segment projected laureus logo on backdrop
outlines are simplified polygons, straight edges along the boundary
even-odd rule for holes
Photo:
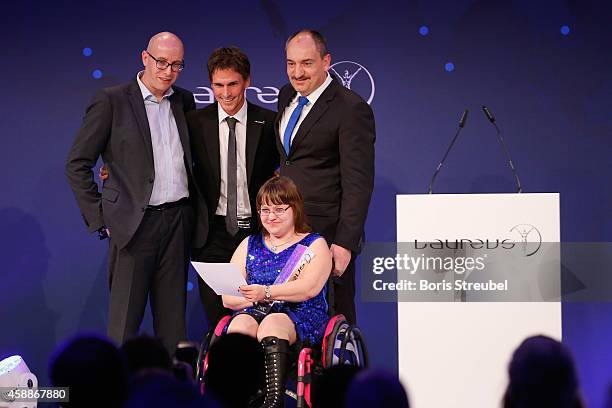
[[[352,90],[357,93],[369,103],[370,105],[375,95],[375,84],[372,76],[368,70],[361,64],[351,61],[341,61],[335,63],[330,66],[330,70],[345,87]]]
[[[251,86],[246,89],[246,93],[247,97],[251,96],[254,93],[259,102],[265,104],[276,104],[278,99],[279,89],[272,86],[259,87]],[[194,92],[193,92],[196,104],[212,104],[215,100],[214,94],[211,88],[206,86],[198,86]]]
[[[361,64],[351,61],[342,61],[334,63],[330,67],[330,74],[335,76],[343,86],[357,93],[369,103],[370,105],[374,97],[375,91],[375,84],[372,76],[368,70]],[[276,104],[278,99],[279,89],[273,86],[266,86],[260,87],[252,86],[247,88],[246,93],[248,98],[254,96],[260,103],[267,104]],[[210,104],[215,101],[213,92],[211,88],[206,86],[198,86],[194,92],[194,97],[197,104]]]

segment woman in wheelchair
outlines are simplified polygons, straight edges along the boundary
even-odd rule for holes
[[[239,265],[248,284],[240,287],[241,296],[223,296],[224,306],[236,311],[228,328],[228,333],[240,333],[257,338],[262,344],[265,353],[266,383],[266,395],[262,408],[283,406],[286,379],[287,375],[289,346],[297,341],[314,345],[321,343],[328,320],[328,308],[325,296],[325,288],[332,266],[330,251],[325,239],[312,231],[306,220],[302,198],[296,186],[290,178],[276,177],[267,181],[258,192],[256,203],[262,226],[262,233],[248,236],[236,250],[230,262]],[[282,279],[290,272],[289,279]],[[279,283],[279,274],[283,283]]]

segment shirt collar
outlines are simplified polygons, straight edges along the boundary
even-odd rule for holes
[[[314,105],[318,99],[332,81],[332,79],[328,71],[325,81],[316,89],[310,94],[306,97],[308,100],[310,105]],[[302,95],[298,93],[295,97],[294,100],[295,101]]]
[[[140,88],[143,99],[144,100],[152,100],[157,101],[157,99],[149,90],[143,82],[142,83],[141,76],[143,75],[144,71],[139,71],[136,78],[139,88]],[[163,98],[165,98],[171,96],[174,92],[173,88],[171,87],[164,93]]]
[[[247,114],[247,101],[245,98],[243,105],[240,109],[235,115],[231,115],[233,117],[239,122],[246,126]],[[225,112],[221,106],[221,105],[217,103],[218,109],[218,116],[219,124],[225,120],[230,115]]]

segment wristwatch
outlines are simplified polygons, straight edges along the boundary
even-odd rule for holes
[[[270,301],[272,296],[271,297],[270,286],[268,285],[266,285],[264,289],[265,296],[264,300],[268,302]]]

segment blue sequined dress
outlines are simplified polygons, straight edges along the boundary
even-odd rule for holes
[[[277,253],[272,252],[266,245],[262,234],[250,235],[248,242],[248,250],[246,264],[247,275],[246,280],[248,284],[272,285],[295,248],[299,244],[308,246],[321,236],[315,233],[310,233],[300,241]],[[286,313],[294,323],[298,339],[306,344],[315,345],[321,343],[328,320],[328,307],[325,295],[326,291],[325,286],[316,296],[303,302],[294,303],[290,302],[278,302],[274,304],[271,313]],[[250,313],[254,308],[250,307],[239,311],[234,314]]]

